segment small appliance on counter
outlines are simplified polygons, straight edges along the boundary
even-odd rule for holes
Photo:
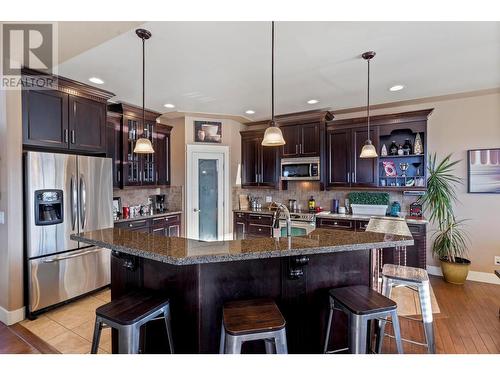
[[[320,157],[304,157],[300,158],[281,158],[281,180],[320,180]]]
[[[288,208],[290,212],[294,212],[297,211],[297,200],[295,199],[289,199],[288,202]]]
[[[165,212],[167,208],[166,209],[165,198],[165,194],[158,194],[153,196],[154,198],[155,206],[155,210],[157,213],[161,213]]]
[[[399,202],[395,201],[394,201],[391,206],[390,211],[390,216],[395,217],[399,217],[399,215],[401,211],[401,206]]]

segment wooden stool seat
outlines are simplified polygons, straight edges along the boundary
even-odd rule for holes
[[[141,320],[161,308],[169,304],[169,298],[149,292],[131,292],[118,299],[112,301],[96,309],[96,315],[121,325],[131,325]]]
[[[361,285],[342,287],[330,290],[330,296],[338,303],[354,314],[358,315],[362,315],[390,311],[396,309],[397,305],[395,302],[367,286]]]
[[[285,328],[286,322],[280,311],[274,301],[270,300],[261,300],[232,301],[225,304],[223,310],[223,322],[226,332],[232,335],[243,335],[262,332],[280,330]]]

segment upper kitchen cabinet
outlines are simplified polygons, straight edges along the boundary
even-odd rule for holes
[[[145,123],[142,117],[142,107],[132,105],[124,103],[117,103],[108,105],[108,134],[113,133],[112,127],[120,126],[120,138],[115,140],[115,145],[108,144],[108,153],[113,152],[111,156],[118,166],[117,175],[120,179],[119,187],[133,186],[160,185],[168,185],[170,181],[170,127],[166,125],[160,125],[155,121],[161,114],[151,110],[145,110]],[[156,153],[150,154],[137,154],[133,152],[138,138],[149,138]],[[119,148],[116,143],[120,144]]]
[[[286,144],[282,148],[281,157],[315,157],[320,156],[320,123],[311,123],[309,124],[293,125],[285,126],[281,126],[282,131]]]
[[[57,90],[45,88],[31,88],[27,86],[23,87],[22,99],[23,146],[29,149],[71,151],[86,154],[102,154],[106,152],[106,108],[107,100],[115,94],[106,91],[97,89],[91,86],[62,77],[54,77],[57,81]],[[23,75],[36,75],[34,71],[24,70]]]
[[[158,123],[156,129],[156,139],[154,143],[154,147],[156,156],[157,164],[157,175],[156,179],[158,185],[170,185],[171,180],[170,171],[170,136],[172,127],[171,126]]]
[[[270,147],[261,145],[264,134],[264,130],[252,130],[250,131],[244,131],[240,132],[241,136],[241,142],[242,162],[241,171],[242,187],[250,188],[257,187],[279,188],[279,147]]]
[[[327,187],[332,188],[340,187],[345,188],[379,188],[395,190],[425,190],[426,137],[427,119],[432,110],[421,110],[387,115],[375,116],[371,117],[370,137],[377,151],[379,157],[371,159],[363,159],[359,157],[362,148],[367,138],[366,117],[349,119],[337,120],[328,123],[326,132],[327,144],[327,155],[326,159],[327,171]],[[390,155],[390,147],[393,141],[398,147],[408,141],[412,145],[401,155]],[[414,151],[414,144],[418,134],[422,142],[422,152],[417,155]],[[385,144],[388,155],[382,155],[382,148]]]

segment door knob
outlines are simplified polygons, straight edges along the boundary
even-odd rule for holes
[[[196,208],[194,208],[193,211],[196,212],[200,212],[202,211]]]

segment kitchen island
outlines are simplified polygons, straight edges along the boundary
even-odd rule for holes
[[[232,300],[258,298],[271,298],[276,301],[286,320],[289,353],[320,353],[325,332],[326,315],[328,310],[328,289],[335,287],[360,284],[371,285],[375,255],[373,249],[413,245],[413,237],[367,232],[351,232],[327,229],[317,229],[306,236],[283,238],[252,238],[229,241],[206,242],[182,238],[167,237],[113,228],[72,235],[73,240],[110,249],[113,253],[111,275],[112,298],[116,298],[136,288],[146,288],[161,291],[170,298],[175,349],[177,353],[214,353],[218,352],[223,303]],[[165,334],[160,322],[151,322],[145,330],[144,342],[145,352],[168,352]],[[337,333],[333,345],[344,346],[345,318],[339,314],[334,322]],[[264,352],[259,343],[249,343],[242,351]]]

